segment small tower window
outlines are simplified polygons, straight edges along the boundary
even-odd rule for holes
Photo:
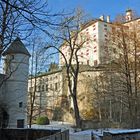
[[[23,102],[19,102],[19,108],[22,108],[23,106]]]

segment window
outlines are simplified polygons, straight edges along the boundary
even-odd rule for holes
[[[32,92],[33,91],[33,87],[29,87],[29,92]]]
[[[23,102],[19,102],[19,108],[22,108],[23,106]]]
[[[87,60],[87,65],[89,65],[89,60]]]
[[[24,119],[19,119],[21,120],[17,120],[17,128],[24,128]]]
[[[46,86],[46,91],[48,91],[48,83]]]
[[[94,66],[97,66],[98,63],[97,60],[94,60]]]
[[[55,83],[55,90],[58,90],[58,85],[59,84]]]
[[[44,85],[42,85],[42,91],[44,91]]]
[[[52,84],[50,84],[50,90],[52,90]]]
[[[48,82],[48,78],[46,78],[46,82]]]
[[[41,86],[38,86],[38,91],[42,90],[41,89]]]

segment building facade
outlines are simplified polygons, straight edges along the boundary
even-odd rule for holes
[[[30,106],[30,99],[32,98],[31,96],[33,95],[35,99],[34,108],[34,115],[37,116],[43,115],[47,114],[51,120],[53,114],[52,113],[56,107],[61,106],[62,88],[62,70],[60,69],[52,71],[42,74],[39,75],[35,77],[30,77],[28,81],[28,89],[29,97],[28,95],[29,103],[29,108]]]

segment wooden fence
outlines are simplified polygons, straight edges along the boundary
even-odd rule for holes
[[[55,134],[59,132],[61,132],[61,130],[53,130],[37,129],[0,129],[0,140],[35,140],[39,138],[50,136]]]
[[[37,139],[38,140],[69,140],[69,130],[65,130],[65,131],[57,133],[53,135],[41,138]]]

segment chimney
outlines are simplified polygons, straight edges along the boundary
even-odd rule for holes
[[[132,11],[133,10],[129,9],[127,10],[126,11],[126,16],[125,17],[126,21],[131,21],[132,19]]]
[[[102,15],[98,18],[103,21],[104,21],[104,15]]]
[[[107,22],[110,23],[110,16],[108,14],[107,18]]]

